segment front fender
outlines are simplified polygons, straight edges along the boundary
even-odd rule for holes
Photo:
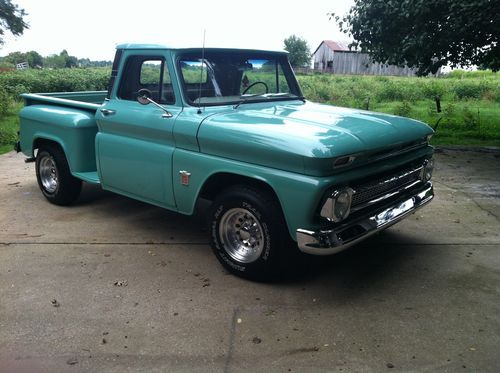
[[[296,230],[302,226],[312,226],[316,208],[322,196],[323,186],[323,181],[314,177],[273,169],[251,164],[189,151],[178,149],[174,152],[173,163],[173,182],[175,199],[178,211],[185,214],[192,214],[197,200],[205,184],[210,177],[219,173],[232,174],[254,179],[267,184],[276,194],[283,211],[291,237],[296,239]],[[189,171],[189,185],[183,185],[180,171]]]

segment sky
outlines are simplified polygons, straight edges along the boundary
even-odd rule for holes
[[[333,20],[329,20],[327,13],[345,14],[353,4],[353,0],[315,0],[303,1],[259,0],[244,1],[238,0],[189,0],[179,1],[157,0],[88,0],[84,1],[68,0],[12,0],[29,14],[25,18],[30,27],[20,37],[14,37],[6,31],[5,43],[0,49],[0,57],[15,51],[24,52],[34,50],[44,56],[58,54],[65,48],[70,55],[93,60],[113,60],[115,46],[122,43],[150,43],[181,47],[197,47],[202,45],[205,30],[205,47],[228,47],[283,50],[283,39],[293,34],[305,39],[313,53],[322,40],[348,41],[347,36],[339,31]]]

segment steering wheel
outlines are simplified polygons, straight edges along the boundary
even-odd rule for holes
[[[242,95],[243,95],[251,88],[256,85],[261,84],[265,86],[266,92],[265,91],[266,95],[269,91],[268,85],[264,82],[262,81],[258,81],[251,84],[247,87],[244,90],[241,94]]]

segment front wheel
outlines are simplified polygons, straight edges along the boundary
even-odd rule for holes
[[[69,205],[77,199],[81,191],[82,184],[81,180],[72,176],[69,167],[65,154],[58,146],[47,145],[39,149],[36,159],[36,174],[39,187],[46,199],[52,203],[59,205]]]
[[[280,207],[273,198],[264,193],[253,188],[242,186],[236,186],[228,189],[219,195],[214,202],[210,211],[212,248],[220,263],[230,272],[239,276],[255,280],[268,280],[276,277],[281,271],[281,261],[285,247],[290,242]]]

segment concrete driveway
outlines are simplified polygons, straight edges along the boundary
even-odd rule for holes
[[[78,204],[68,208],[54,206],[45,201],[37,186],[33,164],[24,164],[22,155],[11,153],[0,156],[0,372],[165,372],[176,371],[199,372],[378,372],[383,371],[500,372],[500,154],[446,151],[438,153],[435,180],[436,197],[431,205],[387,231],[339,255],[305,262],[305,269],[294,278],[275,284],[252,283],[225,273],[209,249],[203,216],[186,217],[86,186]]]

